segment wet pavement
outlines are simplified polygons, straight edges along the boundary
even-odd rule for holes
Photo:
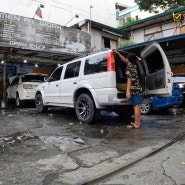
[[[99,121],[90,125],[86,125],[78,122],[74,113],[67,109],[55,108],[51,109],[45,114],[41,114],[37,113],[34,107],[26,107],[19,109],[13,108],[0,109],[0,164],[0,184],[7,185],[11,184],[20,185],[42,184],[47,185],[56,184],[82,184],[90,179],[97,176],[108,169],[115,168],[116,164],[119,166],[125,162],[129,162],[129,158],[124,159],[128,154],[132,153],[132,159],[148,153],[167,143],[178,135],[183,133],[185,129],[185,119],[184,108],[176,109],[171,109],[171,111],[157,112],[151,115],[146,116],[142,116],[142,125],[140,129],[126,129],[127,122],[120,120],[116,114],[103,112]]]

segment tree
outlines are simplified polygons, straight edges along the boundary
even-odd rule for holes
[[[131,39],[127,40],[125,40],[125,41],[120,43],[119,46],[120,47],[124,47],[134,45],[136,43]]]
[[[124,23],[124,25],[137,21],[133,18],[129,17],[127,17]]]
[[[185,0],[135,0],[135,2],[139,5],[139,9],[141,10],[153,12],[156,12],[156,9],[159,8],[165,11],[168,10],[181,7],[181,6],[185,6]]]

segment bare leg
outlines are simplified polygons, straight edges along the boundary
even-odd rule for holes
[[[136,105],[135,104],[134,109],[135,122],[134,125],[135,127],[139,127],[140,125],[141,114],[140,105]]]

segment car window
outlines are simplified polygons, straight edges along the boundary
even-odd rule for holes
[[[19,77],[18,77],[14,78],[14,79],[11,84],[11,85],[15,85],[19,83]]]
[[[24,82],[44,82],[44,77],[46,77],[46,75],[24,75],[21,77],[21,81]]]
[[[106,72],[107,70],[107,54],[102,54],[100,55],[91,57],[87,59],[86,60],[85,62],[84,75],[87,75],[97,73]]]
[[[56,81],[60,80],[62,71],[63,70],[63,66],[62,66],[58,68],[52,73],[52,74],[49,78],[48,80],[51,81]]]
[[[79,76],[79,72],[81,63],[81,61],[76,61],[78,62],[71,63],[67,65],[66,70],[64,77],[64,79],[73,78],[74,77],[78,77]]]
[[[156,50],[156,51],[149,55],[145,58],[145,62],[147,63],[149,73],[157,72],[157,71],[162,69],[164,68],[162,55],[161,54],[159,50]]]

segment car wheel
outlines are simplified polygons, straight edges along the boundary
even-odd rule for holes
[[[46,106],[44,106],[43,101],[43,99],[41,94],[36,94],[35,98],[35,102],[36,108],[38,112],[43,113],[47,111],[48,107]]]
[[[147,102],[148,103],[143,103],[140,105],[141,109],[141,114],[146,115],[150,113],[151,113],[152,109],[152,107],[151,103]]]
[[[92,123],[92,122],[96,116],[96,110],[93,99],[92,99],[90,95],[86,94],[81,94],[77,99],[75,107],[76,117],[77,115],[78,120],[84,123],[88,124]]]
[[[15,99],[16,107],[20,108],[23,107],[24,102],[21,100],[20,99],[18,92],[16,95],[16,101]]]

